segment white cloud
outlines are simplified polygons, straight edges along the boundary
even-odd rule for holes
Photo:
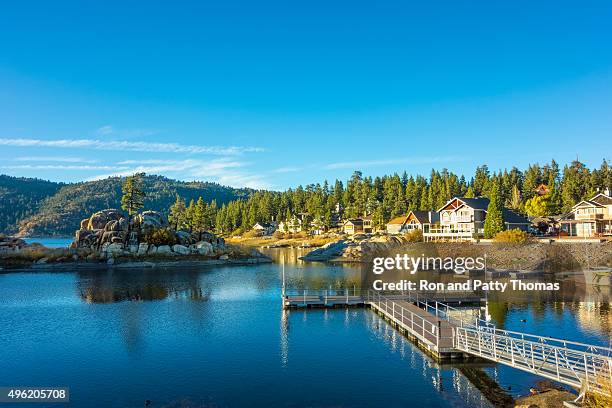
[[[108,125],[104,126],[103,126],[97,129],[96,133],[103,136],[105,135],[109,135],[114,133],[114,130],[112,126]]]
[[[79,157],[55,156],[21,156],[12,160],[22,162],[53,162],[76,163],[97,163],[99,160],[86,159]]]
[[[395,159],[372,160],[340,162],[332,163],[325,165],[324,168],[329,170],[340,169],[355,169],[375,167],[394,165],[409,165],[430,164],[443,163],[464,160],[467,158],[455,156],[442,156],[440,157],[411,157]]]
[[[0,145],[4,146],[25,147],[39,147],[104,150],[173,153],[203,154],[226,155],[235,155],[250,152],[262,152],[264,149],[258,147],[220,146],[209,146],[185,145],[174,143],[161,143],[130,141],[112,141],[92,139],[63,139],[49,140],[20,138],[18,139],[0,138]]]
[[[238,161],[226,157],[212,160],[189,159],[181,160],[128,160],[117,163],[118,167],[113,172],[92,177],[90,180],[102,179],[109,177],[130,175],[137,172],[142,172],[150,174],[162,174],[167,176],[184,180],[196,180],[213,181],[225,185],[236,187],[248,187],[258,189],[269,188],[270,185],[260,175],[248,173],[244,168],[249,166],[250,162]]]
[[[282,167],[280,168],[275,169],[271,172],[276,173],[285,173],[298,172],[303,170],[303,168],[299,167]]]
[[[129,138],[136,137],[141,137],[150,136],[159,133],[159,130],[149,129],[143,129],[139,128],[131,129],[117,129],[110,125],[106,125],[101,127],[96,130],[96,134],[100,136],[107,136],[112,135],[120,137],[125,137]]]
[[[121,167],[102,165],[63,165],[45,164],[37,165],[28,164],[24,165],[16,165],[0,166],[0,169],[13,170],[63,170],[72,171],[79,170],[77,171],[108,170],[114,170],[127,169],[127,167]]]

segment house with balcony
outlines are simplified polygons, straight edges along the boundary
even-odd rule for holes
[[[586,238],[595,237],[612,236],[612,199],[610,192],[607,188],[605,192],[597,194],[589,200],[584,200],[576,204],[572,209],[570,217],[561,221],[561,229],[564,234],[573,237],[579,237]]]
[[[372,216],[365,216],[367,217],[355,218],[346,220],[343,224],[342,229],[345,234],[352,235],[363,233],[373,233]]]
[[[253,226],[253,230],[263,235],[272,235],[275,231],[277,227],[276,223],[272,222],[268,223],[264,222],[258,222]]]
[[[489,198],[475,198],[455,197],[438,210],[439,216],[439,223],[423,224],[423,236],[425,241],[472,241],[484,237],[484,224],[486,219],[489,202]],[[527,231],[530,225],[529,220],[522,216],[508,209],[503,208],[503,218],[506,229],[519,229]]]
[[[386,228],[388,234],[401,234],[409,232],[415,229],[419,229],[423,230],[424,225],[430,225],[439,221],[439,213],[432,211],[422,211],[414,210],[407,215],[398,217],[393,219],[387,223]]]

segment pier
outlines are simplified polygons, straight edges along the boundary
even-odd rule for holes
[[[420,293],[416,292],[385,294],[372,290],[347,289],[337,290],[287,290],[283,288],[283,308],[313,308],[360,307],[370,308],[425,351],[440,360],[467,358],[480,358],[519,369],[578,389],[582,397],[586,391],[608,395],[612,381],[612,349],[576,342],[525,333],[503,330],[456,306],[468,304],[479,304],[484,299],[471,293]]]

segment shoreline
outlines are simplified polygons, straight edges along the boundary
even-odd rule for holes
[[[153,269],[179,267],[217,266],[220,265],[252,265],[270,263],[274,262],[270,257],[253,257],[237,259],[182,259],[176,260],[164,259],[154,260],[148,259],[120,262],[110,265],[104,262],[77,262],[53,263],[7,266],[0,266],[0,273],[25,272],[54,272],[86,270],[115,270],[141,268],[149,268]]]

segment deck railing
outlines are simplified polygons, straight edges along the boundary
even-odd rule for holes
[[[588,391],[607,395],[611,392],[608,384],[612,384],[612,348],[495,328],[493,324],[463,310],[449,305],[418,292],[406,292],[399,294],[385,294],[369,289],[352,288],[338,289],[285,289],[285,297],[303,297],[305,303],[314,297],[319,297],[327,303],[327,299],[345,297],[347,304],[350,299],[360,298],[392,319],[397,325],[410,332],[420,340],[439,349],[440,345],[449,343],[457,350],[497,362],[581,389],[583,393]],[[432,322],[431,317],[420,315],[402,306],[398,301],[407,301],[438,318]],[[440,319],[450,323],[448,332],[442,333],[439,323]]]
[[[589,391],[608,395],[609,391],[604,384],[612,384],[612,349],[581,343],[497,329],[459,327],[455,329],[455,347],[459,350],[475,355],[578,388],[584,392]]]

